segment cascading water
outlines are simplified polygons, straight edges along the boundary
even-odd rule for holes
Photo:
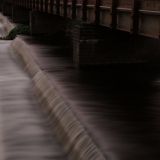
[[[79,160],[83,159],[86,160],[104,160],[103,155],[92,141],[85,129],[74,114],[69,106],[59,94],[56,88],[51,88],[44,74],[35,63],[35,61],[29,55],[27,56],[28,49],[23,42],[20,41],[21,44],[17,43],[15,39],[15,43],[13,42],[12,46],[15,44],[21,52],[17,56],[10,46],[11,42],[7,41],[1,41],[1,45],[0,56],[0,60],[4,62],[1,67],[0,74],[2,74],[0,87],[2,91],[0,95],[0,99],[2,103],[0,110],[2,115],[1,120],[3,135],[2,139],[3,145],[4,159],[27,159],[32,159],[37,160],[44,159],[68,159],[62,148],[68,153],[70,159]],[[34,99],[31,81],[27,75],[19,67],[16,63],[20,63],[21,59],[25,62],[25,66],[21,64],[21,67],[25,67],[29,72],[32,78],[38,93],[43,102],[47,102],[48,103],[45,109],[46,110],[48,105],[49,115],[49,121],[52,125],[53,131],[57,134],[51,133],[50,127],[46,125],[45,116],[41,114],[38,108],[38,105]],[[63,146],[63,147],[58,143],[57,136]],[[2,25],[1,32],[4,33],[3,29],[4,25]],[[12,61],[13,58],[15,62]]]
[[[46,114],[49,114],[49,121],[52,125],[52,127],[58,138],[63,146],[66,153],[68,153],[69,157],[74,160],[104,160],[105,158],[103,154],[99,148],[96,145],[92,139],[88,134],[87,131],[75,114],[71,108],[69,103],[62,97],[60,92],[59,91],[56,87],[56,85],[52,85],[48,79],[48,78],[44,72],[39,68],[35,62],[34,58],[33,60],[34,55],[32,54],[32,50],[21,40],[18,37],[17,39],[13,41],[12,46],[15,50],[15,54],[19,56],[18,57],[24,61],[25,67],[28,71],[30,74],[32,78],[39,97],[41,100],[42,106],[44,106],[44,110],[50,111]],[[27,54],[28,51],[31,54]],[[21,46],[22,47],[17,47],[17,46]]]
[[[22,38],[18,38],[13,42],[13,46],[19,55],[23,57],[26,67],[33,78],[34,83],[45,109],[49,110],[50,120],[54,129],[62,143],[67,153],[69,153],[73,159],[82,159],[86,160],[94,159],[98,160],[102,159],[117,160],[123,160],[134,159],[139,160],[143,159],[150,160],[159,160],[160,155],[159,150],[160,139],[159,136],[159,101],[159,71],[154,70],[151,66],[146,66],[142,64],[137,65],[117,66],[100,69],[77,70],[72,67],[72,63],[67,60],[66,54],[59,53],[61,46],[57,52],[57,47],[43,45],[38,42],[35,42],[35,40],[23,37],[30,45],[32,49],[30,49],[24,45]],[[31,56],[31,57],[21,52],[22,48],[27,48]],[[33,56],[40,68],[39,69],[31,63],[30,63]],[[16,44],[21,44],[23,47],[19,49]]]
[[[41,113],[39,109],[39,105],[36,101],[33,92],[33,86],[31,81],[28,75],[27,76],[18,64],[17,66],[18,60],[13,61],[13,54],[9,54],[10,50],[10,41],[0,41],[0,159],[3,160],[49,160],[53,159],[66,160],[68,159],[66,154],[63,152],[62,148],[53,132],[51,132],[49,125],[47,125],[46,117]]]
[[[34,130],[33,139],[32,143],[41,145],[35,145],[39,152],[35,152],[38,159],[49,154],[52,149],[53,155],[46,158],[54,159],[67,159],[62,149],[63,148],[71,160],[102,160],[106,159],[113,160],[160,160],[159,148],[160,140],[159,136],[160,131],[159,126],[159,91],[160,73],[150,68],[136,65],[128,67],[118,66],[94,70],[78,70],[74,69],[71,63],[66,62],[66,55],[57,52],[57,48],[63,49],[59,46],[45,46],[35,43],[32,36],[30,40],[25,37],[18,37],[10,45],[15,49],[11,56],[16,57],[24,62],[24,68],[29,72],[35,86],[40,103],[44,110],[47,111],[48,118],[47,122],[51,124],[53,137],[49,138],[48,133],[51,134],[48,128],[44,134],[43,124],[37,126],[37,122],[41,124],[43,117],[35,107],[31,92],[29,85],[23,88],[27,93],[28,101],[31,106],[23,109],[27,115],[21,114],[21,102],[19,107],[7,107],[1,106],[2,110],[7,116],[2,115],[0,127],[3,128],[4,123],[12,124],[7,126],[2,131],[4,136],[9,132],[7,139],[8,143],[4,147],[0,148],[0,152],[5,153],[11,160],[14,156],[14,153],[25,155],[32,155],[31,152],[21,152],[18,147],[25,144],[28,146],[28,141],[23,142],[20,133],[18,122],[22,115],[25,117],[40,117],[35,121],[31,121],[27,119],[26,123],[21,122],[22,126],[27,123],[27,128],[39,128]],[[43,153],[39,148],[42,144],[43,138],[41,134],[45,135],[47,141],[54,143],[57,147],[51,149],[46,146]],[[3,93],[1,94],[2,100],[9,104],[9,101],[5,100],[6,94],[10,93],[9,89],[5,90],[2,84]],[[11,117],[15,117],[15,114],[10,112],[15,109],[18,115],[15,123]],[[13,138],[9,137],[13,127],[17,129],[13,134]],[[1,77],[3,82],[7,83],[5,75]],[[29,47],[22,39],[23,38],[31,44]],[[12,146],[16,146],[17,151],[13,153]],[[1,135],[0,139],[5,145],[4,137]],[[24,131],[28,134],[26,127],[20,127]],[[57,136],[62,145],[60,145],[56,142]],[[27,81],[26,78],[20,78],[20,81]],[[13,76],[10,72],[10,79],[14,80]],[[0,66],[5,66],[5,60]],[[20,85],[18,75],[16,80]],[[18,136],[20,140],[14,141]],[[55,153],[60,153],[57,158]],[[37,137],[41,137],[39,142]],[[25,158],[20,155],[21,159]],[[24,95],[20,93],[17,95]],[[19,86],[25,86],[24,84]],[[32,125],[29,125],[30,121]],[[5,71],[4,67],[2,70]]]

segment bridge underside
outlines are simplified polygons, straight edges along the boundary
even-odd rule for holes
[[[159,39],[160,35],[160,1],[156,0],[109,0],[102,0],[101,2],[98,0],[68,0],[54,1],[56,0],[46,1],[30,0],[26,1],[22,0],[18,1],[5,0],[1,1],[1,11],[12,19],[16,23],[21,23],[28,24],[32,35],[46,35],[54,37],[57,40],[62,39],[67,35],[70,41],[69,45],[71,46],[73,53],[73,60],[76,67],[91,65],[104,65],[122,63],[159,63],[160,43]]]

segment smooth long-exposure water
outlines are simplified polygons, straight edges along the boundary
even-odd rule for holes
[[[67,98],[72,105],[72,108],[86,128],[93,139],[105,154],[109,160],[152,160],[160,160],[160,71],[159,67],[143,64],[111,66],[101,69],[84,69],[78,70],[74,68],[70,58],[67,58],[66,50],[61,46],[45,46],[35,41],[28,39],[28,42],[34,47],[37,54],[35,55],[36,59],[43,70],[46,71],[51,80],[53,80],[65,98]]]
[[[75,69],[71,60],[68,56],[66,48],[60,45],[43,45],[43,42],[38,41],[33,38],[23,38],[28,42],[35,52],[30,53],[43,71],[44,71],[60,92],[63,97],[69,102],[71,108],[82,124],[87,131],[89,135],[108,160],[160,160],[160,71],[159,67],[155,67],[140,65],[111,66],[103,69],[98,68],[90,69]],[[78,157],[79,148],[75,146],[70,147],[70,144],[63,144],[64,141],[70,143],[62,127],[59,131],[60,132],[59,139],[63,134],[62,145],[67,145],[62,147],[59,143],[56,136],[51,130],[46,121],[46,117],[39,111],[39,106],[33,93],[33,86],[30,77],[24,72],[20,63],[14,55],[10,45],[11,41],[0,41],[0,159],[15,160],[21,159],[28,160],[41,160],[56,159],[64,160],[68,159],[62,148],[69,147],[69,155],[73,155],[78,159],[87,157]],[[61,116],[57,117],[63,120],[63,116],[68,107],[65,111],[60,107],[63,102],[55,103],[56,112]],[[83,149],[82,143],[84,135],[69,132],[74,136],[78,134],[79,146]],[[68,121],[64,121],[63,126],[69,130],[71,126]],[[89,152],[93,151],[94,147],[90,146],[84,151]],[[59,129],[57,123],[52,122],[52,126]],[[90,159],[97,159],[93,155]],[[76,153],[70,153],[74,150]],[[86,155],[84,152],[81,156]]]
[[[46,118],[40,111],[40,106],[35,99],[36,99],[33,93],[33,86],[30,77],[23,71],[22,67],[19,63],[13,56],[12,51],[10,47],[10,41],[0,41],[0,159],[3,160],[60,160],[64,160],[68,159],[61,147],[54,134],[47,123]]]

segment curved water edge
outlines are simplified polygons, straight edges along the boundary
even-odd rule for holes
[[[104,160],[106,159],[103,153],[93,140],[81,122],[71,108],[69,103],[67,101],[60,93],[57,89],[56,86],[53,86],[53,81],[52,84],[47,76],[39,67],[32,56],[31,56],[33,51],[23,40],[18,37],[12,42],[12,46],[15,51],[14,53],[19,55],[18,56],[24,61],[25,67],[31,76],[32,78],[38,94],[45,104],[46,104],[45,109],[48,110],[49,115],[50,119],[53,123],[53,129],[56,133],[64,147],[66,152],[69,154],[72,159],[81,160]]]
[[[6,37],[9,33],[15,26],[15,24],[11,23],[8,18],[1,13],[0,14],[0,37],[2,38]]]
[[[12,159],[21,160],[26,160],[30,159],[39,160],[47,160],[54,159],[65,160],[69,159],[63,150],[54,133],[52,133],[48,124],[46,123],[47,119],[45,115],[39,110],[39,105],[36,100],[33,89],[33,84],[30,77],[25,73],[23,69],[19,63],[13,55],[10,45],[11,41],[0,41],[0,160],[8,160]]]

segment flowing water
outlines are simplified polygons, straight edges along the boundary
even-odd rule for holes
[[[29,77],[23,70],[16,59],[13,56],[10,46],[10,41],[0,41],[0,159],[3,160],[52,160],[68,160],[67,155],[63,151],[57,139],[47,123],[46,116],[40,112],[40,106],[37,102],[33,91],[33,86],[31,81]]]
[[[75,69],[69,57],[67,57],[66,51],[63,46],[51,45],[53,46],[44,45],[32,39],[26,39],[36,51],[35,57],[42,70],[44,70],[60,91],[63,96],[67,99],[71,105],[74,112],[81,121],[81,122],[86,128],[89,134],[97,145],[109,160],[152,160],[160,160],[160,70],[158,66],[152,66],[141,64],[138,65],[114,66],[101,69],[91,69],[79,70]]]
[[[73,112],[84,126],[89,135],[108,160],[160,160],[160,75],[159,68],[154,68],[147,66],[140,65],[128,66],[117,66],[100,69],[92,69],[78,70],[74,68],[71,60],[66,53],[67,51],[62,46],[52,45],[44,45],[38,41],[31,38],[26,39],[36,51],[34,56],[42,69],[54,83],[59,90],[62,96],[67,99]],[[63,102],[54,103],[56,109],[53,109],[56,115],[61,115],[57,118],[64,124],[60,124],[65,128],[59,128],[57,122],[52,122],[52,127],[58,129],[60,139],[62,137],[61,142],[67,145],[62,147],[57,138],[47,123],[46,118],[40,111],[39,106],[33,93],[33,86],[30,78],[24,72],[13,55],[11,50],[9,41],[1,41],[0,44],[0,159],[13,160],[17,160],[21,159],[26,160],[64,160],[68,159],[62,148],[68,146],[70,149],[69,155],[75,155],[71,151],[77,151],[76,159],[80,159],[101,160],[96,157],[84,157],[88,151],[92,153],[95,148],[91,146],[83,150],[83,144],[85,135],[78,134],[79,130],[72,132],[72,130],[76,125],[72,124],[69,116],[65,122],[65,112],[69,111],[67,107],[64,111],[62,106]],[[68,136],[72,136],[78,139],[80,148],[75,148],[78,146],[70,146],[71,141],[68,140]],[[68,130],[69,135],[65,135],[64,129]],[[81,158],[77,156],[82,151]]]

